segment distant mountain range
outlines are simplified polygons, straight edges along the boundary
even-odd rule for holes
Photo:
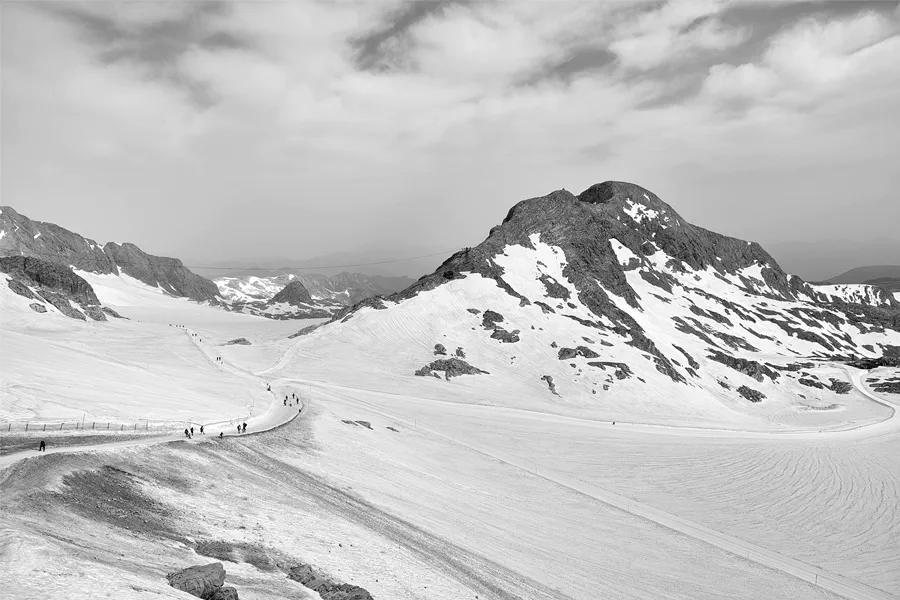
[[[900,278],[900,265],[877,265],[873,266],[866,266],[854,268],[831,278],[827,281],[831,283],[854,284],[868,283],[876,279],[883,279]]]

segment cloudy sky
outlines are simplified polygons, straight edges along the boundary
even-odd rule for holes
[[[900,67],[900,9],[898,3],[681,0],[674,2],[525,1],[391,2],[42,2],[2,4],[2,202],[35,219],[52,221],[101,241],[131,241],[151,252],[201,260],[234,260],[259,257],[306,258],[344,252],[362,256],[440,251],[479,243],[515,201],[563,188],[575,192],[607,179],[630,180],[653,190],[691,222],[725,233],[770,244],[878,241],[882,248],[900,248]]]

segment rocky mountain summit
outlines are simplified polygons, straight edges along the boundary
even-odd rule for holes
[[[891,294],[877,287],[860,285],[813,285],[785,272],[759,244],[722,235],[689,223],[652,192],[631,183],[610,181],[592,186],[577,196],[564,190],[518,202],[480,245],[455,253],[434,272],[397,294],[367,299],[339,313],[329,325],[307,335],[300,343],[315,343],[333,327],[352,326],[357,319],[367,332],[381,319],[397,328],[404,319],[433,324],[435,332],[453,329],[457,337],[441,332],[441,342],[473,348],[486,347],[482,335],[491,338],[490,353],[468,357],[493,375],[481,375],[479,382],[525,361],[535,366],[534,387],[547,393],[548,376],[561,396],[592,394],[618,386],[651,385],[656,389],[679,390],[698,388],[729,406],[764,405],[786,395],[803,402],[822,402],[839,388],[828,382],[814,392],[796,381],[821,377],[793,365],[814,360],[816,364],[878,355],[900,345],[900,305]],[[620,378],[600,367],[616,363]],[[410,375],[422,366],[410,364]]]
[[[154,288],[158,287],[174,296],[182,296],[198,301],[215,301],[218,295],[218,289],[214,283],[192,272],[178,259],[149,255],[133,244],[128,243],[120,244],[111,242],[103,245],[52,223],[34,221],[4,205],[0,210],[0,256],[28,256],[90,272],[117,275],[124,273]]]

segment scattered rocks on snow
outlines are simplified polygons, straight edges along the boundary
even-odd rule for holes
[[[543,375],[540,379],[547,382],[550,392],[555,395],[559,395],[556,390],[555,385],[553,381],[553,377],[549,375]]]
[[[443,345],[439,343],[434,346],[434,352],[433,350],[434,355],[446,355],[447,353],[446,349]]]
[[[577,356],[581,356],[590,359],[600,357],[597,353],[585,346],[578,346],[575,348],[568,348],[564,347],[559,349],[558,354],[558,360],[566,360]]]
[[[480,309],[470,308],[466,310],[472,314],[477,315],[481,313]]]
[[[520,340],[519,336],[520,330],[514,330],[511,332],[509,332],[504,329],[498,327],[495,328],[490,337],[493,339],[497,339],[504,343],[515,343]]]
[[[766,396],[762,392],[753,389],[746,386],[741,386],[736,390],[739,394],[750,401],[750,402],[757,403],[766,398]]]
[[[171,587],[188,593],[204,600],[238,600],[236,588],[223,586],[226,574],[222,564],[217,562],[207,565],[194,566],[168,574],[167,579]]]
[[[29,305],[31,309],[39,313],[46,313],[47,311],[46,307],[42,304],[35,302]]]
[[[233,339],[229,341],[224,343],[223,345],[251,345],[251,342],[244,337]]]
[[[548,275],[544,274],[538,278],[544,285],[546,289],[548,298],[549,297],[566,300],[568,300],[570,296],[569,290],[564,286],[560,284],[553,278]]]
[[[373,600],[371,594],[362,587],[345,583],[337,583],[314,569],[311,565],[302,564],[289,570],[288,578],[318,593],[322,600]]]
[[[488,372],[477,368],[458,358],[454,357],[446,359],[441,359],[434,361],[418,370],[413,373],[417,376],[434,376],[439,377],[438,372],[443,372],[446,379],[463,375],[489,374]]]
[[[546,314],[549,313],[555,313],[554,309],[552,308],[547,304],[543,302],[539,301],[535,301],[534,304],[540,307],[542,311],[542,313]]]
[[[85,314],[95,321],[108,321],[105,312],[98,306],[84,306],[83,310]]]
[[[399,430],[391,426],[388,426],[385,428],[394,432],[399,433]]]
[[[730,385],[720,380],[717,380],[717,383],[722,387],[727,390],[729,390],[731,389]]]
[[[462,347],[457,347],[455,351],[455,354],[457,357],[465,359],[466,357],[465,353]]]
[[[631,377],[633,374],[631,370],[627,364],[618,362],[600,361],[592,361],[587,363],[589,366],[598,367],[605,371],[606,366],[615,369],[614,375],[617,379],[622,380]]]
[[[802,377],[798,379],[798,383],[805,386],[814,388],[821,389],[825,388],[824,384],[816,380],[810,378]]]

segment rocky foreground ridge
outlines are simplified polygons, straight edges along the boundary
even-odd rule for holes
[[[722,235],[688,223],[654,193],[631,183],[610,181],[592,186],[577,196],[565,190],[518,202],[480,245],[454,254],[434,272],[397,294],[367,299],[339,313],[329,325],[303,338],[311,343],[331,329],[365,318],[369,328],[383,308],[395,325],[407,311],[412,318],[447,326],[455,319],[466,323],[464,339],[442,333],[448,343],[472,348],[472,335],[492,337],[491,356],[468,356],[474,364],[496,374],[489,364],[502,354],[513,354],[506,365],[525,359],[541,367],[540,383],[546,393],[548,376],[559,393],[596,394],[633,378],[656,385],[703,387],[716,397],[758,403],[787,389],[800,398],[847,391],[826,379],[820,388],[803,384],[821,378],[800,365],[810,361],[837,361],[879,356],[900,346],[900,304],[882,288],[860,285],[813,285],[785,272],[759,244]],[[467,312],[449,305],[470,297]],[[496,302],[485,302],[490,295],[499,296]],[[610,364],[622,365],[603,374]]]

